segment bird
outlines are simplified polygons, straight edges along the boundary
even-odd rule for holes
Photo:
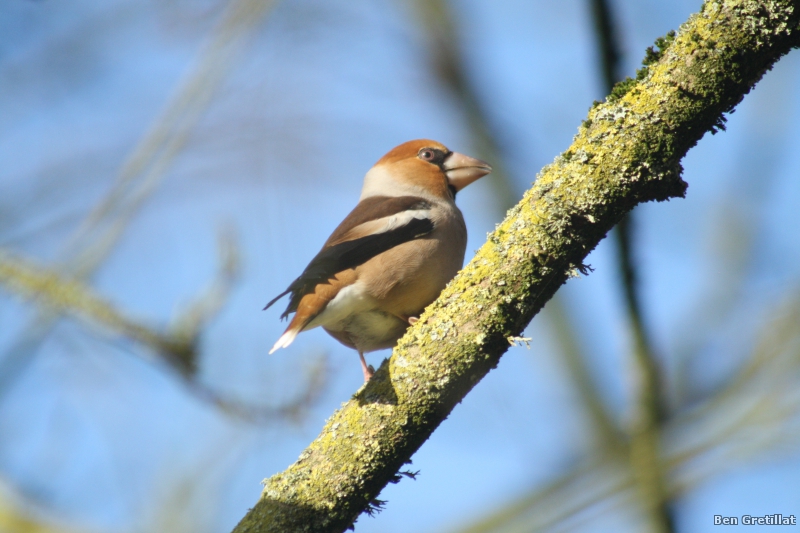
[[[337,227],[301,274],[288,287],[265,306],[266,310],[285,295],[290,294],[288,305],[281,318],[294,314],[286,329],[268,353],[290,346],[298,334],[320,326],[335,339],[358,352],[365,383],[375,371],[366,362],[364,353],[393,347],[410,325],[414,324],[425,307],[431,304],[463,265],[467,239],[467,231],[463,216],[455,202],[456,194],[466,186],[491,172],[491,166],[484,161],[451,151],[441,143],[426,138],[404,142],[387,153],[366,173],[358,204]]]

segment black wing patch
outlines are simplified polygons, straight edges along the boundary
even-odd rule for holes
[[[300,276],[283,292],[267,304],[264,309],[268,308],[285,295],[291,292],[291,299],[281,318],[286,318],[289,313],[296,311],[300,301],[303,296],[313,291],[317,284],[330,278],[337,273],[360,265],[372,258],[398,245],[421,237],[431,232],[434,228],[433,222],[427,218],[411,218],[406,224],[385,232],[369,235],[324,248],[314,257]]]

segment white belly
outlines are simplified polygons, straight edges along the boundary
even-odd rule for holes
[[[305,327],[304,331],[321,326],[333,336],[345,344],[362,352],[368,352],[392,347],[408,327],[408,323],[393,315],[377,309],[378,304],[367,292],[364,284],[358,282],[341,290],[325,309]]]
[[[364,353],[382,349],[392,348],[403,335],[409,326],[407,322],[382,311],[374,310],[351,315],[337,324],[325,327],[326,331],[345,345]]]

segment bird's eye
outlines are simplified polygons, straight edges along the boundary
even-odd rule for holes
[[[424,148],[419,151],[418,156],[421,159],[425,161],[432,162],[436,159],[436,154],[435,150],[428,148]]]

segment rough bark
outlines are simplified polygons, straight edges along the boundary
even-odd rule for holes
[[[593,106],[569,149],[541,171],[534,186],[510,212],[473,259],[399,343],[389,361],[381,366],[374,378],[328,420],[320,435],[287,470],[266,480],[261,498],[237,526],[234,532],[340,532],[351,526],[360,513],[371,506],[379,493],[464,396],[494,366],[509,346],[509,337],[518,335],[566,279],[583,268],[583,259],[625,214],[638,203],[684,196],[687,185],[682,181],[680,160],[705,132],[723,128],[724,117],[782,55],[800,44],[800,0],[710,0],[680,28],[674,40],[663,41],[666,51],[650,56],[650,64],[635,81],[618,85],[605,103]]]

